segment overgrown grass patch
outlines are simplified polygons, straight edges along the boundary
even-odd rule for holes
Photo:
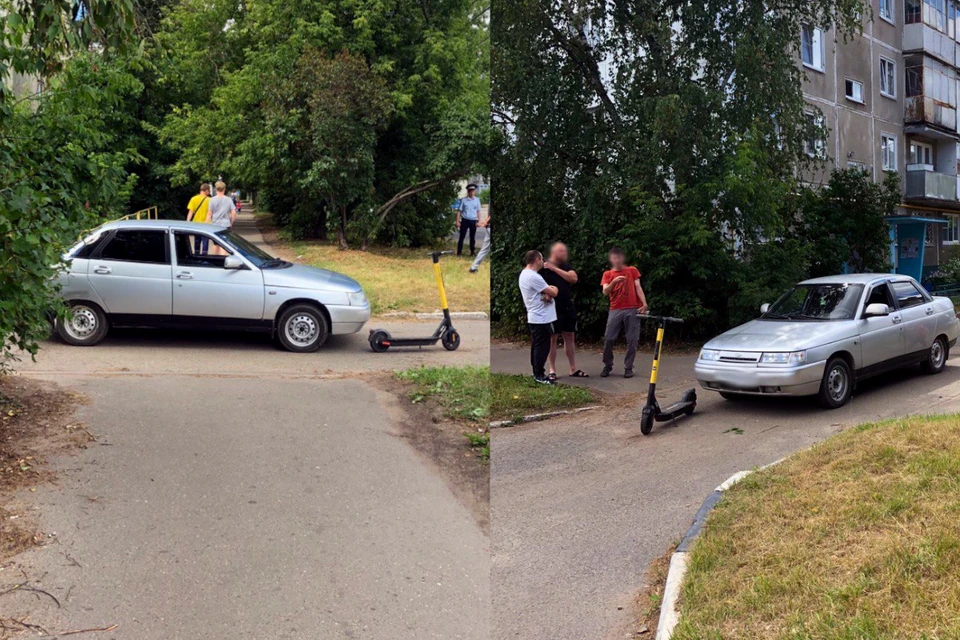
[[[488,421],[490,408],[490,373],[488,367],[474,366],[462,367],[422,367],[395,373],[397,378],[412,383],[413,389],[410,394],[411,401],[415,403],[423,402],[430,398],[434,399],[442,408],[447,417],[457,420],[482,423]]]
[[[491,418],[497,420],[512,420],[531,414],[581,407],[596,403],[598,399],[592,390],[580,387],[562,384],[548,385],[536,383],[530,376],[499,374],[491,374],[490,386],[491,400]]]
[[[298,262],[343,273],[360,282],[371,302],[372,312],[378,314],[394,311],[432,312],[441,307],[428,248],[411,249],[373,248],[367,251],[353,250],[341,250],[329,243],[300,241],[289,243],[290,251],[301,257]],[[466,255],[462,257],[446,256],[440,259],[447,295],[451,311],[489,311],[490,289],[489,261],[485,261],[475,275],[468,272],[473,260]]]
[[[755,473],[731,489],[711,514],[701,536],[694,545],[681,597],[681,619],[674,640],[733,639],[847,640],[960,638],[960,415],[914,418],[857,427],[838,435],[771,468]]]

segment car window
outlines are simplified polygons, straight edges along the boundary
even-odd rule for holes
[[[109,234],[103,230],[99,230],[84,238],[78,249],[74,249],[73,257],[83,259],[89,258],[103,242],[103,241]]]
[[[115,235],[101,251],[99,259],[143,263],[169,264],[166,232],[161,230],[120,230]]]
[[[202,234],[195,234],[178,231],[174,235],[177,260],[177,266],[184,266],[204,268],[223,268],[225,256],[233,252],[224,247],[209,236]]]
[[[886,283],[874,286],[863,308],[872,304],[885,304],[891,309],[895,308],[894,302],[890,293],[889,287],[887,287]]]
[[[854,318],[864,285],[856,284],[804,284],[795,286],[774,303],[762,317],[766,319],[779,320],[842,320]]]
[[[925,303],[925,297],[912,282],[905,281],[891,283],[899,304],[900,308],[907,308]]]

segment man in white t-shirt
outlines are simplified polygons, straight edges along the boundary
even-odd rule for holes
[[[524,258],[525,266],[519,277],[519,287],[527,312],[527,320],[531,336],[531,364],[535,381],[544,384],[556,384],[546,376],[545,365],[549,353],[551,340],[557,316],[554,299],[558,294],[557,287],[548,285],[539,272],[543,267],[543,258],[539,251],[531,250],[526,253]]]

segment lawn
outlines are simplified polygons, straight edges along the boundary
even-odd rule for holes
[[[432,312],[440,309],[439,296],[433,273],[432,262],[427,248],[411,249],[374,248],[368,251],[350,250],[344,251],[328,243],[316,242],[290,242],[289,251],[300,257],[298,262],[341,272],[357,280],[363,287],[371,301],[373,314],[381,314],[393,311]],[[489,261],[485,261],[476,274],[468,273],[472,260],[466,253],[463,257],[443,256],[441,260],[450,311],[489,311],[490,283]]]
[[[534,382],[530,376],[500,374],[490,374],[491,381],[490,385],[491,401],[490,411],[492,420],[512,420],[530,414],[574,408],[595,404],[598,400],[595,393],[589,389],[562,384],[546,385]]]
[[[710,516],[702,536],[694,544],[680,602],[681,619],[673,640],[732,639],[848,640],[960,638],[960,434],[960,415],[913,418],[853,428],[772,468],[755,473],[731,489]]]

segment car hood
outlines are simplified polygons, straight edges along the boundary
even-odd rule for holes
[[[347,276],[333,271],[294,263],[291,267],[280,268],[262,269],[264,284],[268,286],[343,292],[356,292],[362,289],[359,283]]]
[[[747,351],[798,351],[833,342],[856,335],[856,323],[852,321],[808,321],[762,320],[757,319],[736,327],[710,340],[703,347],[707,349]]]

